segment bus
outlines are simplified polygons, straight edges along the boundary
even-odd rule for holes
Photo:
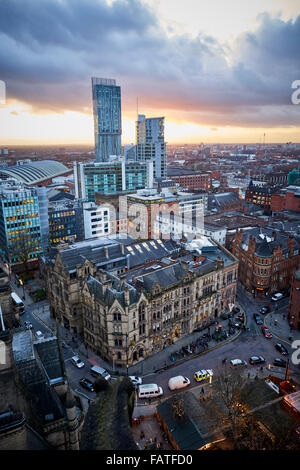
[[[20,315],[24,314],[24,304],[22,300],[20,298],[16,293],[12,292],[11,295],[13,303],[17,308]]]

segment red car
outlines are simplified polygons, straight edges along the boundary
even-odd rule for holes
[[[263,333],[266,338],[272,338],[273,336],[267,327],[263,326],[261,328]]]

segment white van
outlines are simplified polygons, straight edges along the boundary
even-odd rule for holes
[[[190,386],[190,380],[186,377],[181,376],[177,376],[169,379],[168,386],[170,390],[174,390],[183,388],[188,386],[189,384]]]
[[[138,397],[141,398],[148,398],[157,397],[163,395],[163,389],[156,384],[142,384],[144,385],[139,385],[138,390]]]
[[[232,367],[241,366],[246,366],[247,364],[247,362],[243,360],[239,359],[232,359],[231,361],[230,359],[230,364]]]
[[[104,378],[108,381],[111,377],[109,373],[104,369],[99,366],[92,366],[90,370],[91,375],[95,377],[101,376]]]

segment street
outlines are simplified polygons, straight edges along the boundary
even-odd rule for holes
[[[280,340],[277,338],[267,339],[262,335],[261,325],[257,325],[253,317],[253,313],[258,313],[261,307],[270,304],[272,309],[270,317],[287,313],[289,298],[284,298],[275,304],[267,299],[255,299],[239,285],[237,295],[237,301],[246,313],[246,331],[241,332],[239,337],[228,343],[204,352],[199,356],[188,360],[181,364],[175,365],[166,370],[161,369],[157,372],[146,372],[143,378],[143,383],[156,383],[163,388],[165,398],[177,392],[168,390],[168,382],[171,377],[182,375],[189,378],[191,385],[182,391],[183,393],[193,387],[206,387],[205,383],[198,384],[194,379],[194,373],[200,369],[212,369],[215,378],[223,367],[222,362],[226,357],[228,363],[232,359],[241,359],[247,361],[244,374],[250,372],[251,376],[260,375],[267,375],[272,372],[283,375],[285,370],[281,368],[273,366],[274,359],[281,356],[274,346]],[[81,369],[76,368],[71,362],[72,356],[76,355],[80,346],[67,330],[60,327],[62,346],[67,376],[73,390],[83,398],[84,406],[88,407],[88,400],[95,398],[95,394],[81,387],[79,380],[84,377],[94,381],[89,372],[91,364],[83,354],[78,354],[86,365]],[[25,311],[21,319],[23,326],[25,321],[32,322],[33,332],[39,331],[47,335],[56,334],[55,323],[54,319],[52,329],[40,319],[48,310],[48,301],[33,303],[26,294]],[[249,366],[249,358],[254,355],[262,355],[265,359],[264,370],[263,374],[260,370],[261,366]],[[13,278],[11,282],[12,288],[18,295],[22,297],[22,289],[17,287]],[[290,364],[291,373],[299,374],[299,370],[295,365]],[[291,351],[289,344],[285,344],[289,352]],[[261,314],[262,319],[265,320],[266,316]],[[271,369],[266,369],[270,363]]]

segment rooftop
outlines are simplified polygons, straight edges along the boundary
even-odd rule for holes
[[[70,171],[71,170],[61,163],[56,161],[45,160],[43,161],[39,161],[28,164],[11,166],[4,169],[1,169],[0,174],[1,175],[7,176],[15,178],[21,182],[26,184],[33,185],[54,177],[58,176]]]

